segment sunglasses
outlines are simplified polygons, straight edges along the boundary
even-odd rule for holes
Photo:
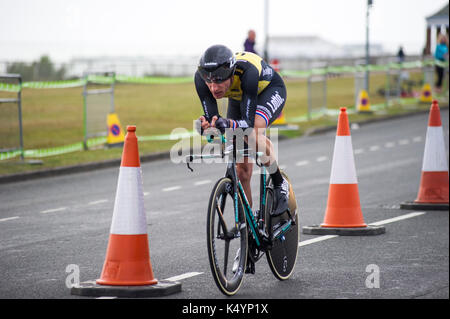
[[[215,83],[219,84],[222,83],[230,78],[233,74],[234,69],[224,66],[222,66],[214,70],[209,71],[206,69],[199,67],[198,69],[201,76],[204,81],[208,83]]]

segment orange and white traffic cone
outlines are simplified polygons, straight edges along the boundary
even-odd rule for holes
[[[422,167],[421,179],[417,199],[413,202],[406,202],[401,204],[401,208],[408,209],[422,209],[449,210],[449,178],[444,136],[438,102],[439,101],[433,100],[430,110],[428,123]]]
[[[154,276],[150,259],[146,216],[144,208],[143,185],[135,126],[128,126],[125,138],[113,214],[105,260],[100,278],[95,281],[86,282],[72,288],[71,294],[87,296],[147,297],[152,296],[159,296],[181,291],[181,284],[177,282],[158,281]]]
[[[356,235],[375,235],[385,233],[385,228],[381,226],[377,226],[367,225],[364,221],[360,203],[357,178],[354,159],[352,143],[347,113],[345,108],[341,108],[338,121],[337,132],[334,148],[327,207],[322,225],[316,225],[303,227],[303,233],[316,235],[317,234]]]
[[[101,276],[96,282],[103,285],[149,285],[156,284],[157,280],[154,277],[150,260],[149,252],[146,217],[144,207],[143,191],[140,161],[138,150],[137,138],[135,134],[136,126],[128,126],[122,157],[110,234],[106,257]]]

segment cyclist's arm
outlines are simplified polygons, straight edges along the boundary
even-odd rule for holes
[[[206,84],[197,71],[195,74],[194,80],[197,93],[199,97],[204,111],[204,115],[206,120],[211,123],[213,117],[215,116],[219,117],[217,102],[208,88]]]
[[[231,127],[236,128],[236,127],[245,128],[254,127],[255,115],[257,106],[258,86],[259,73],[257,69],[252,64],[244,73],[241,78],[242,99],[240,104],[241,112],[243,119],[241,120],[231,122]]]

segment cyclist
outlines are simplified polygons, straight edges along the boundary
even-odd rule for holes
[[[286,88],[280,75],[276,72],[258,55],[248,52],[239,52],[235,54],[224,45],[213,45],[204,52],[199,61],[198,69],[195,74],[195,86],[203,108],[204,115],[199,117],[202,132],[210,127],[219,128],[222,133],[228,128],[235,129],[240,128],[244,130],[253,129],[248,136],[258,150],[264,150],[268,160],[262,164],[268,168],[273,181],[275,193],[273,216],[281,215],[288,209],[289,189],[289,184],[282,176],[277,164],[272,143],[265,135],[265,129],[270,126],[281,113],[286,101]],[[237,163],[236,170],[250,204],[252,205],[250,182],[253,170],[253,164],[246,159],[241,163]],[[218,112],[217,100],[225,97],[229,98],[227,118],[221,117]]]

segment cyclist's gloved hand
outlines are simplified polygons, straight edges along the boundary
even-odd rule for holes
[[[203,135],[204,131],[208,129],[210,127],[210,123],[208,121],[205,116],[201,116],[196,120],[194,125],[197,132],[201,135]]]
[[[230,127],[230,125],[229,120],[225,118],[219,117],[215,122],[215,127],[220,130],[221,134],[223,134],[225,133],[225,129]]]

